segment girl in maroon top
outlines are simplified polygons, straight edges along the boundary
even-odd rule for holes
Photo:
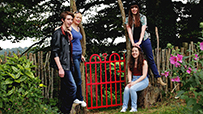
[[[130,59],[128,63],[128,83],[125,88],[124,91],[123,100],[123,104],[121,112],[126,112],[127,106],[128,106],[129,96],[131,96],[131,108],[130,112],[137,112],[137,91],[140,91],[144,89],[148,86],[149,82],[147,75],[148,69],[148,65],[146,60],[144,60],[143,54],[141,50],[138,46],[132,46],[131,51],[131,55]]]

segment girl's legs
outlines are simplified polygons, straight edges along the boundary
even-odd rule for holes
[[[77,87],[76,98],[74,102],[78,104],[81,104],[82,107],[86,107],[86,104],[83,99],[82,92],[82,87],[81,83],[82,85],[81,73],[80,69],[81,55],[82,52],[78,51],[73,51],[73,55],[72,53],[73,57],[74,69],[74,74],[73,72],[75,82],[76,82]]]
[[[132,108],[130,109],[133,110],[134,108],[134,111],[137,111],[137,91],[140,91],[144,89],[148,86],[149,82],[148,78],[146,77],[145,79],[137,83],[130,87],[131,102],[132,107],[131,105]],[[133,76],[133,81],[137,80],[139,77],[142,77],[140,76]]]
[[[126,86],[124,90],[123,100],[123,104],[122,108],[127,109],[128,105],[129,98],[130,92],[130,88]]]
[[[146,40],[141,43],[141,47],[145,54],[148,62],[148,64],[152,71],[155,77],[156,78],[161,77],[159,74],[157,67],[154,61],[154,57],[153,56],[151,43],[150,39],[148,39]]]

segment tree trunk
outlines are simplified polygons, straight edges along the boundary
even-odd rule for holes
[[[126,47],[127,53],[126,64],[128,61],[131,53],[130,52],[130,47],[131,49],[130,42],[128,36],[128,35],[125,23],[126,19],[125,21],[126,18],[125,13],[123,6],[123,4],[121,0],[118,0],[118,2],[120,9],[122,17],[123,25],[125,31],[126,43]],[[126,66],[126,72],[127,72],[127,64]],[[127,73],[126,73],[126,77],[127,77]]]
[[[80,31],[82,35],[83,36],[81,42],[82,50],[82,54],[85,58],[86,52],[86,35],[83,27],[81,23],[80,22],[79,28],[80,26]],[[82,93],[84,101],[85,101],[86,97],[85,99],[85,88],[86,90],[85,85],[85,79],[84,68],[84,64],[83,62],[80,66],[81,73],[82,85]],[[77,11],[76,2],[76,0],[70,0],[70,11],[73,12]],[[84,108],[81,108],[80,104],[79,106],[77,105],[73,105],[74,108],[71,109],[76,111],[71,111],[74,112],[85,113]]]

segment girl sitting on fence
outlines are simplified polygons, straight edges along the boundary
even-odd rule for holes
[[[131,55],[128,64],[128,73],[127,77],[128,79],[128,83],[125,88],[124,91],[123,99],[123,103],[122,110],[119,112],[126,112],[126,110],[128,107],[129,96],[130,98],[131,96],[131,108],[130,112],[137,112],[137,91],[140,91],[144,89],[148,86],[149,82],[147,75],[148,69],[148,65],[146,60],[144,60],[144,57],[142,52],[140,48],[141,47],[136,46],[132,46],[131,51]]]

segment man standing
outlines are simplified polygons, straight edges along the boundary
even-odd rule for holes
[[[71,25],[73,21],[74,16],[73,13],[66,11],[65,11],[61,13],[60,17],[62,22],[62,26],[56,30],[54,31],[51,42],[51,67],[56,68],[58,71],[59,75],[61,79],[61,99],[62,105],[60,109],[62,113],[67,114],[69,114],[71,110],[73,102],[73,101],[76,97],[76,85],[71,71],[73,67],[72,58],[72,47],[71,40],[72,36],[69,30],[69,28]]]

